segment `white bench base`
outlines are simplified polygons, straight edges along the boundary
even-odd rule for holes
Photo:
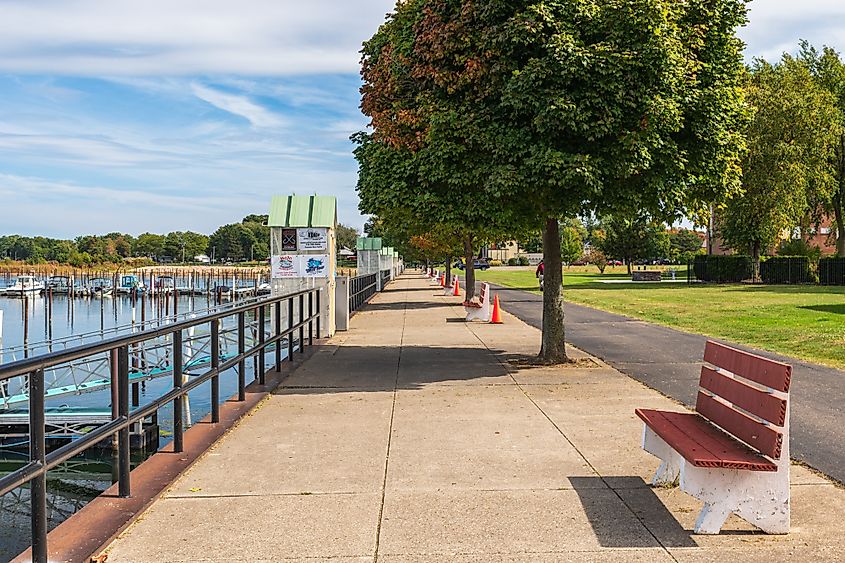
[[[790,528],[790,497],[789,492],[790,464],[788,456],[780,462],[778,472],[771,472],[699,467],[688,462],[648,426],[644,425],[642,448],[663,461],[652,480],[654,486],[679,483],[680,489],[705,503],[697,519],[694,530],[698,534],[718,534],[722,526],[732,512],[768,534],[787,534]]]

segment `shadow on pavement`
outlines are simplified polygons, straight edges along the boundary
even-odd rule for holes
[[[642,548],[655,547],[658,543],[667,548],[688,547],[699,547],[688,531],[684,529],[653,491],[640,477],[614,477],[610,478],[574,476],[568,478],[578,495],[588,519],[601,546],[611,548]],[[613,490],[634,513],[639,521],[649,530],[650,534],[620,534],[620,521],[618,511],[609,510],[608,504],[599,500],[595,491],[605,490],[607,482],[611,484]]]

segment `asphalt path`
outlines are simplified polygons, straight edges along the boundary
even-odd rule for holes
[[[566,341],[599,358],[626,374],[690,407],[694,406],[706,337],[571,303],[565,303]],[[793,376],[791,390],[791,457],[800,461],[840,482],[845,483],[845,371],[825,367],[726,341],[719,340],[726,344],[793,365]],[[542,316],[542,296],[518,289],[496,286],[504,309],[530,325],[541,328]]]

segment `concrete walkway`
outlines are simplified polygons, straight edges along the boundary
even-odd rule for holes
[[[566,303],[567,341],[601,359],[622,372],[669,396],[690,406],[695,404],[697,384],[706,337],[572,303]],[[845,418],[842,413],[845,402],[845,372],[726,341],[720,340],[730,345],[793,365],[791,455],[845,485]],[[537,328],[542,327],[542,295],[518,289],[497,287],[506,308],[525,322]]]
[[[108,562],[336,560],[345,561],[688,561],[801,559],[835,561],[845,555],[845,491],[799,466],[793,467],[793,532],[787,536],[764,536],[732,516],[720,537],[690,535],[699,504],[676,489],[652,489],[645,484],[658,462],[639,448],[641,424],[632,412],[635,407],[678,408],[674,402],[598,361],[592,367],[520,368],[512,360],[537,353],[538,331],[507,314],[504,326],[453,322],[464,314],[457,298],[443,297],[423,278],[410,275],[401,278],[352,319],[351,330],[334,338],[299,369],[273,395],[224,438],[109,548]]]

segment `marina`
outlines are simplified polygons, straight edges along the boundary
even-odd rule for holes
[[[0,365],[120,337],[162,330],[171,325],[257,301],[259,293],[269,293],[269,286],[260,275],[154,275],[139,273],[76,275],[69,274],[0,276],[0,360]],[[43,390],[46,446],[49,453],[80,440],[113,419],[117,403],[113,387],[115,364],[111,355],[104,352],[45,369]],[[175,351],[172,332],[142,341],[129,349],[129,403],[132,410],[155,401],[173,389],[175,376],[185,386],[211,366],[212,327],[208,324],[185,330],[178,355]],[[117,479],[116,451],[112,440],[103,440],[86,452],[49,470],[47,483],[50,505],[57,508],[50,512],[50,527],[70,516]],[[31,386],[28,376],[24,375],[0,383],[0,476],[28,459],[29,393]],[[132,425],[129,434],[132,463],[137,464],[174,438],[174,403],[170,401]],[[27,502],[26,488],[4,495],[0,523],[0,542],[8,551],[0,551],[0,559],[24,549],[29,523],[15,512]],[[254,314],[245,315],[241,340],[237,316],[222,318],[219,323],[217,359],[224,363],[238,353],[239,346],[259,342],[259,320],[269,331],[271,316],[260,319]],[[212,394],[207,385],[194,388],[179,401],[184,429],[189,427],[212,411]],[[249,359],[220,373],[218,393],[225,398],[237,393],[239,380],[256,380],[261,362]],[[288,343],[283,341],[279,355],[287,357]],[[83,466],[97,470],[81,472],[72,469]],[[267,348],[267,358],[274,355],[275,345]]]

